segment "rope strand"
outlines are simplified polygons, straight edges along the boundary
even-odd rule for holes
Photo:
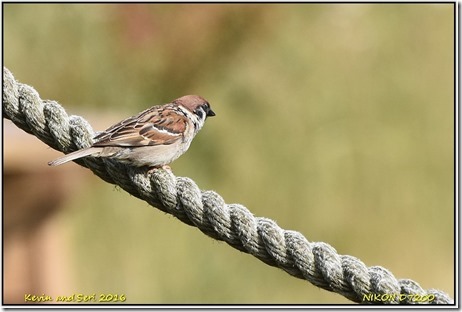
[[[194,181],[186,177],[175,177],[172,172],[163,169],[147,170],[126,165],[110,159],[88,157],[75,161],[80,165],[88,168],[105,181],[119,186],[130,194],[147,202],[151,205],[174,216],[186,224],[196,227],[210,237],[225,242],[240,251],[251,254],[266,264],[280,268],[295,277],[307,280],[316,286],[340,294],[354,302],[363,303],[382,303],[411,304],[420,303],[443,304],[453,304],[453,300],[445,293],[434,289],[424,290],[416,282],[406,279],[397,280],[392,273],[382,267],[367,267],[357,258],[346,255],[338,255],[333,246],[320,242],[310,242],[299,232],[281,229],[273,220],[254,216],[245,206],[238,204],[227,204],[219,194],[213,191],[201,191]],[[92,145],[94,131],[87,121],[79,116],[68,116],[64,109],[55,101],[41,100],[38,93],[31,87],[16,81],[11,72],[4,66],[3,79],[3,117],[9,119],[20,128],[36,137],[54,149],[67,153]]]

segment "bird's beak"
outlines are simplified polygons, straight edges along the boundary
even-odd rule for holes
[[[210,109],[209,109],[206,115],[207,117],[211,117],[217,115]]]

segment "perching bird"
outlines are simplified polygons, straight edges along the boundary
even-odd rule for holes
[[[134,116],[128,118],[110,127],[96,136],[95,141],[91,147],[78,150],[48,163],[52,167],[86,156],[113,158],[137,166],[161,167],[170,163],[187,151],[194,137],[203,126],[207,117],[215,116],[208,102],[202,97],[195,95],[186,95],[167,104],[152,107]]]

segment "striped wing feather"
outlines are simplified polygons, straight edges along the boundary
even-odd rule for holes
[[[112,126],[94,138],[96,141],[92,146],[129,146],[134,147],[159,145],[163,144],[168,145],[182,139],[187,126],[187,120],[185,116],[176,112],[172,106],[169,105],[165,106],[156,106],[144,111],[137,115],[126,119]]]

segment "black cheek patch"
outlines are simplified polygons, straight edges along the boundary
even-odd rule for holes
[[[198,108],[195,110],[195,114],[198,116],[199,116],[200,119],[203,119],[204,115],[204,111],[200,108]]]

